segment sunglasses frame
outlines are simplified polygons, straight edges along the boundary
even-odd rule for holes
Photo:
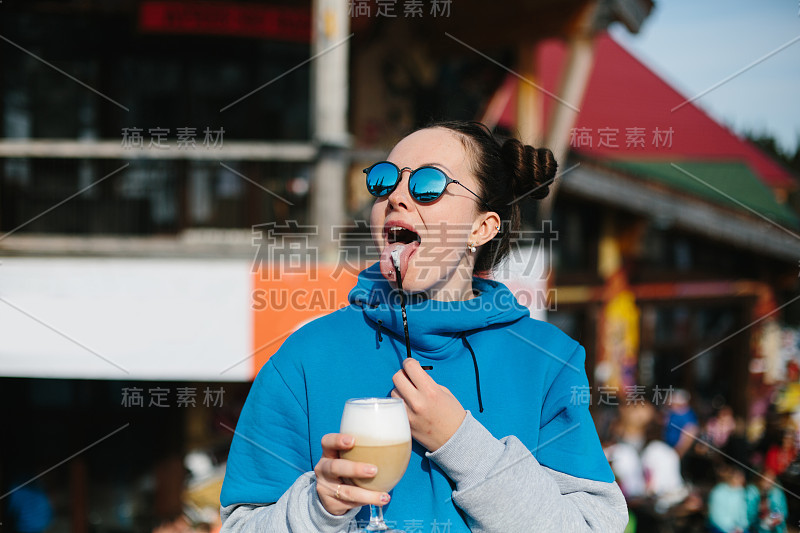
[[[445,179],[445,184],[441,192],[432,200],[424,202],[415,197],[409,189],[409,193],[416,202],[420,204],[425,205],[435,202],[442,196],[450,184],[454,183],[462,187],[475,197],[489,211],[494,211],[486,201],[459,181],[449,177],[442,169],[431,165],[426,165],[413,169],[406,167],[401,168],[389,161],[380,161],[362,170],[366,176],[365,180],[368,181],[370,172],[378,165],[383,164],[388,164],[395,168],[397,172],[396,183],[383,195],[377,196],[371,191],[368,182],[367,186],[369,193],[378,198],[387,196],[393,192],[402,180],[402,173],[406,170],[410,170],[409,179],[409,183],[414,175],[419,171],[425,169],[431,169],[440,173]]]

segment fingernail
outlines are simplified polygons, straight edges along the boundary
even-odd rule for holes
[[[384,504],[388,503],[390,499],[390,496],[387,494],[382,494],[380,498],[381,503]]]
[[[346,436],[342,438],[342,441],[345,446],[349,446],[353,444],[354,440],[355,439],[351,436]]]
[[[372,465],[368,465],[370,466],[366,466],[364,470],[367,475],[373,475],[377,473],[377,467]]]

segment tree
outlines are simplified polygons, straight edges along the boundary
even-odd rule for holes
[[[765,133],[746,132],[745,136],[748,140],[759,146],[762,150],[788,168],[794,175],[796,179],[800,179],[800,135],[793,154],[782,149],[772,135]]]

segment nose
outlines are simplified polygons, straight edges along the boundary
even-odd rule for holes
[[[409,173],[409,177],[412,169],[408,167],[404,167],[399,170],[399,180],[397,185],[387,198],[389,205],[389,207],[393,209],[402,208],[407,210],[411,204],[411,198],[409,192],[407,179],[404,184],[404,175],[407,170]]]

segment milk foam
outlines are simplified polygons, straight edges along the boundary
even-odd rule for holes
[[[356,436],[356,444],[374,446],[396,444],[411,441],[411,436],[404,403],[400,401],[396,402],[386,398],[366,399],[352,400],[346,404],[342,417],[340,432]]]

